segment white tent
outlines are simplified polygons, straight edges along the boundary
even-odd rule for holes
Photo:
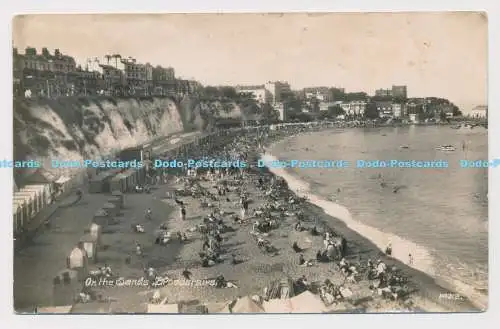
[[[68,262],[68,268],[72,269],[77,268],[81,268],[85,267],[86,262],[86,258],[87,256],[84,250],[83,250],[78,247],[74,247],[70,253],[68,257],[67,264]]]
[[[328,311],[324,304],[320,298],[309,291],[306,291],[301,294],[290,299],[292,305],[293,313],[322,313]]]
[[[180,313],[180,309],[179,304],[148,304],[147,309],[147,313],[166,313],[175,314]]]
[[[233,312],[231,313],[263,313],[265,312],[263,308],[254,301],[248,296],[246,296],[237,300],[231,311]]]
[[[264,310],[265,308],[266,313],[291,313],[293,312],[293,308],[290,299],[272,299],[268,301],[265,301],[263,304]]]
[[[93,222],[90,226],[89,230],[89,234],[96,240],[99,245],[101,242],[102,231],[101,226],[94,223]]]

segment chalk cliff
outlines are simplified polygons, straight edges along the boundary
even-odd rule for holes
[[[18,160],[37,160],[43,163],[45,168],[57,175],[62,173],[50,167],[50,158],[73,160],[93,159],[106,156],[124,148],[131,147],[147,142],[157,137],[166,136],[173,134],[207,129],[217,117],[240,116],[239,108],[234,104],[221,104],[217,102],[203,102],[193,97],[185,97],[181,99],[148,97],[115,99],[111,97],[102,97],[98,98],[63,98],[55,100],[28,99],[14,101],[14,137],[14,150],[13,159]],[[18,169],[14,174],[17,181],[34,172],[26,169]]]

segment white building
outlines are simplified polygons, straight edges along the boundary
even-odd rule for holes
[[[344,103],[340,104],[340,105],[347,115],[364,115],[366,109],[367,103],[368,102],[362,101],[350,101],[352,102]]]
[[[309,100],[313,98],[315,98],[320,101],[322,101],[322,102],[327,100],[327,97],[319,91],[315,91],[317,92],[306,92],[305,94],[305,98]]]
[[[279,113],[279,120],[281,121],[285,121],[287,118],[286,112],[283,103],[278,103],[274,105],[274,110],[277,110]]]
[[[475,106],[477,107],[473,108],[471,112],[471,116],[474,118],[487,118],[488,111],[488,107],[483,105],[479,105],[481,106]]]
[[[376,102],[376,106],[379,114],[379,117],[392,117],[393,115],[393,105],[391,102],[385,101],[379,101],[381,102]]]
[[[368,102],[362,101],[352,101],[351,104],[351,108],[357,116],[358,115],[364,115],[366,109],[367,103]]]
[[[238,86],[236,89],[238,93],[243,94],[250,94],[260,103],[265,103],[272,102],[272,97],[271,93],[267,90],[266,89],[264,85],[260,85],[262,86]]]
[[[103,69],[101,65],[101,64],[105,64],[103,60],[96,57],[92,58],[88,58],[85,64],[85,67],[87,71],[96,72],[100,72],[98,73],[103,74]]]
[[[322,101],[321,103],[320,101],[319,107],[319,111],[328,111],[328,106],[329,108],[330,104]]]
[[[404,116],[403,109],[403,108],[402,104],[397,103],[393,103],[392,106],[392,113],[394,118],[399,118],[403,116]]]
[[[334,106],[335,104],[335,102],[320,102],[319,106],[319,110],[322,111],[328,111],[329,107]]]
[[[291,89],[289,84],[290,83],[277,81],[273,82],[270,81],[265,84],[265,88],[270,94],[271,103],[273,104],[280,103],[282,100],[282,94],[286,92],[291,92]]]
[[[333,101],[333,95],[330,91],[330,88],[325,86],[320,86],[322,87],[315,86],[317,87],[307,87],[303,89],[303,95],[306,100],[310,100],[314,98],[321,101]]]
[[[349,103],[341,103],[340,105],[341,107],[347,115],[351,114],[351,104]]]

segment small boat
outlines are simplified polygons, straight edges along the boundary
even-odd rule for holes
[[[435,150],[446,151],[454,151],[456,150],[454,146],[450,145],[443,145],[435,148],[437,149]]]
[[[403,149],[409,149],[409,146],[405,145],[401,145],[400,148]]]

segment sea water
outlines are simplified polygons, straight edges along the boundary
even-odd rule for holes
[[[288,180],[293,180],[296,189],[308,190],[309,198],[328,213],[345,221],[349,226],[368,238],[382,249],[390,242],[393,247],[393,255],[405,263],[409,263],[409,253],[413,256],[413,266],[435,277],[438,283],[442,283],[467,296],[482,308],[487,305],[488,273],[488,181],[487,168],[461,168],[460,160],[487,160],[487,130],[480,128],[465,131],[435,126],[411,126],[405,127],[350,129],[312,133],[293,137],[274,146],[269,152],[277,159],[342,160],[352,163],[351,167],[302,169],[279,169],[279,174],[286,174]],[[449,168],[356,168],[355,161],[359,160],[448,161]],[[450,152],[436,150],[439,145],[453,145],[457,150]]]

